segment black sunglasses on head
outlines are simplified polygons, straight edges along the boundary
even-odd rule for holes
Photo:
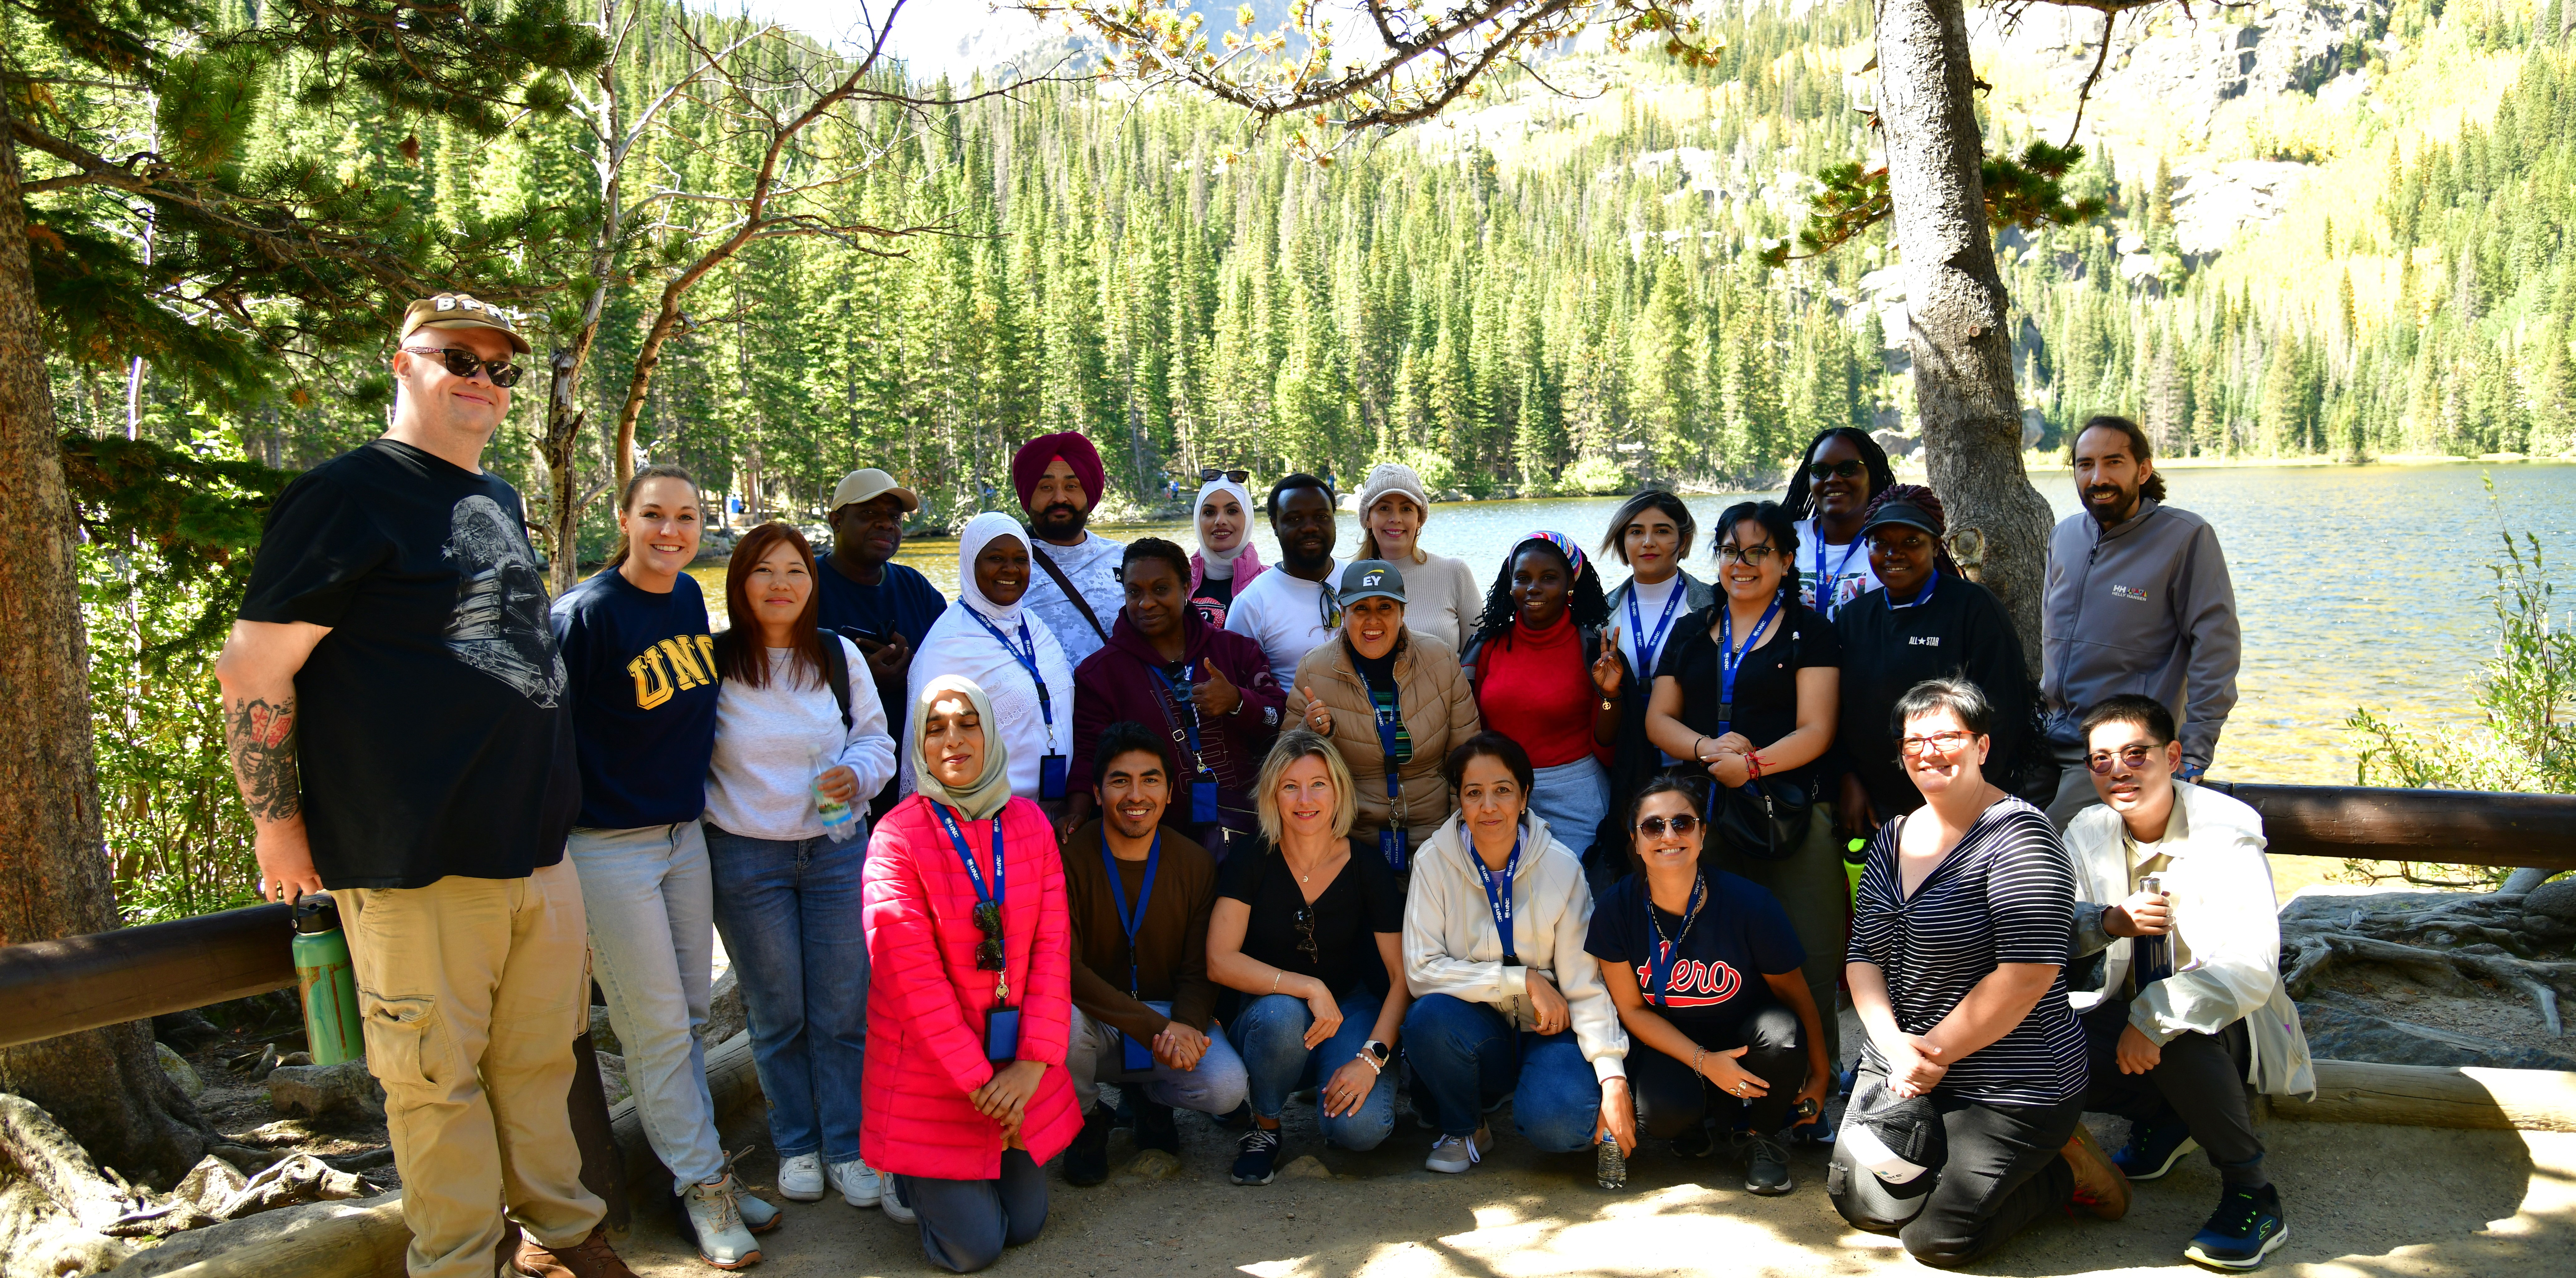
[[[1199,477],[1203,483],[1213,481],[1221,476],[1233,482],[1240,484],[1248,483],[1250,472],[1246,469],[1233,469],[1229,470],[1212,467],[1206,467],[1201,470]]]
[[[406,352],[439,357],[446,371],[459,378],[470,379],[478,369],[487,370],[491,384],[498,388],[508,389],[515,386],[524,374],[520,367],[505,360],[483,360],[469,351],[457,348],[426,348],[402,347]]]

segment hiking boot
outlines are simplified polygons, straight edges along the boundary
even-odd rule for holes
[[[2259,1266],[2267,1255],[2285,1241],[2288,1233],[2276,1187],[2267,1184],[2258,1188],[2225,1186],[2218,1208],[2185,1248],[2185,1257],[2203,1264],[2230,1269],[2249,1269]]]
[[[910,1226],[917,1223],[917,1214],[905,1201],[903,1188],[906,1178],[899,1176],[884,1176],[881,1196],[879,1204],[885,1216],[899,1224]]]
[[[532,1237],[523,1239],[515,1261],[518,1271],[528,1278],[635,1278],[632,1272],[618,1256],[608,1241],[604,1226],[597,1226],[579,1243],[557,1248],[545,1246]]]
[[[861,1159],[854,1159],[828,1164],[826,1172],[831,1185],[840,1192],[849,1205],[860,1208],[875,1207],[881,1200],[882,1178]]]
[[[1065,1150],[1061,1165],[1061,1173],[1068,1184],[1080,1187],[1096,1186],[1104,1182],[1108,1174],[1107,1148],[1112,1129],[1113,1113],[1105,1106],[1100,1106],[1085,1115],[1082,1127]]]
[[[2061,1154],[2075,1177],[2071,1202],[2104,1220],[2118,1220],[2124,1217],[2130,1206],[2130,1188],[2126,1177],[2103,1150],[2088,1128],[2079,1122],[2072,1136],[2061,1149]]]
[[[685,1215],[702,1261],[721,1270],[739,1269],[762,1259],[756,1242],[746,1227],[737,1205],[734,1180],[729,1176],[715,1183],[691,1185],[682,1197]]]
[[[1746,1167],[1745,1187],[1750,1193],[1766,1196],[1785,1195],[1795,1189],[1788,1162],[1788,1150],[1777,1137],[1751,1132],[1738,1135],[1734,1151],[1744,1159]]]
[[[2111,1159],[2132,1183],[2160,1179],[2185,1155],[2199,1148],[2184,1122],[2177,1116],[2169,1116],[2161,1124],[2133,1123],[2128,1141]]]
[[[738,1178],[735,1182],[735,1200],[737,1209],[743,1220],[745,1228],[755,1235],[764,1234],[773,1230],[783,1223],[783,1214],[774,1206],[743,1189]]]
[[[1481,1154],[1491,1148],[1494,1142],[1489,1127],[1481,1125],[1472,1135],[1464,1136],[1443,1134],[1433,1145],[1424,1167],[1431,1171],[1452,1174],[1462,1173],[1481,1160]]]
[[[1232,1167],[1231,1178],[1236,1185],[1254,1186],[1271,1184],[1275,1177],[1277,1158],[1281,1143],[1281,1132],[1277,1129],[1256,1126],[1241,1135],[1238,1156]]]
[[[1140,1096],[1135,1103],[1136,1122],[1133,1131],[1134,1146],[1138,1151],[1161,1150],[1177,1156],[1180,1151],[1175,1112],[1171,1106],[1155,1103]]]
[[[800,1202],[818,1202],[826,1192],[826,1181],[820,1153],[807,1153],[781,1159],[778,1177],[779,1192],[787,1199]]]

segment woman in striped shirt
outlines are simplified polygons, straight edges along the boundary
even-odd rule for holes
[[[1991,715],[1985,696],[1965,679],[1935,679],[1917,685],[1896,702],[1900,756],[1926,803],[1916,813],[1890,821],[1872,842],[1859,890],[1845,971],[1856,1013],[1868,1033],[1851,1112],[1868,1112],[1894,1098],[1927,1097],[1941,1119],[1949,1156],[1889,1180],[1865,1166],[1852,1143],[1838,1141],[1827,1189],[1839,1212],[1857,1228],[1899,1235],[1910,1254],[1927,1264],[1948,1267],[1976,1261],[2041,1214],[2073,1201],[2110,1220],[2127,1210],[2127,1184],[2081,1124],[2086,1075],[2084,1038],[2067,1000],[2065,977],[2075,882],[2071,863],[2046,815],[1984,779]]]

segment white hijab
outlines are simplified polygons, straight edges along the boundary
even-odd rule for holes
[[[1012,794],[1037,798],[1043,756],[1052,753],[1071,756],[1075,688],[1071,665],[1044,621],[1024,614],[1025,597],[1007,606],[989,599],[977,585],[974,567],[977,556],[995,540],[1006,536],[1027,546],[1027,534],[1015,520],[996,512],[973,517],[960,534],[959,563],[960,597],[929,629],[910,667],[907,683],[908,703],[916,708],[932,682],[946,676],[962,677],[984,691],[991,704],[986,731],[1004,747]],[[1021,643],[1023,627],[1036,652],[1036,663],[1050,695],[1053,712],[1052,733],[1042,712],[1036,684],[1011,650],[1028,651]],[[901,791],[908,795],[919,789],[912,747],[901,752]],[[979,617],[1008,638],[1008,646],[996,640]]]
[[[1206,576],[1222,580],[1232,576],[1236,559],[1252,547],[1252,513],[1255,509],[1253,498],[1244,486],[1220,474],[1203,484],[1192,504],[1194,522],[1212,495],[1221,492],[1231,493],[1236,497],[1244,513],[1244,524],[1238,543],[1232,550],[1220,552],[1206,546],[1203,528],[1200,537],[1200,551]]]

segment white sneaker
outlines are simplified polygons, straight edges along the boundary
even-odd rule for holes
[[[917,1213],[903,1202],[900,1178],[884,1181],[880,1205],[886,1217],[899,1224],[912,1225],[917,1222]]]
[[[828,1164],[827,1174],[832,1186],[840,1191],[850,1206],[862,1208],[878,1206],[882,1195],[881,1177],[860,1158]]]
[[[1462,1173],[1481,1160],[1481,1154],[1492,1147],[1493,1139],[1489,1127],[1482,1126],[1470,1137],[1443,1135],[1435,1143],[1425,1165],[1428,1170],[1445,1173]]]
[[[782,1159],[778,1175],[779,1192],[790,1200],[802,1202],[819,1201],[825,1194],[825,1173],[819,1153],[809,1153]]]

